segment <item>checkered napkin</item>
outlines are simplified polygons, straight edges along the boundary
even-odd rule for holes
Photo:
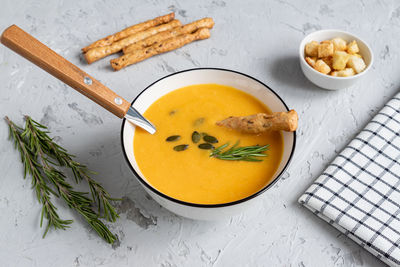
[[[400,266],[400,93],[390,100],[385,106],[345,149],[341,152],[322,174],[308,189],[300,198],[299,202],[362,246],[390,266]]]

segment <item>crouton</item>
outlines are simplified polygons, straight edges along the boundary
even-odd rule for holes
[[[334,46],[334,50],[337,51],[345,51],[347,47],[346,42],[346,41],[341,38],[338,37],[331,40],[331,42],[332,42]]]
[[[331,70],[331,69],[324,61],[319,59],[320,60],[317,60],[315,64],[314,69],[324,74],[328,74]]]
[[[316,58],[315,57],[311,58],[312,57],[306,57],[305,59],[308,64],[312,67],[314,67],[316,62]]]
[[[344,70],[346,66],[347,62],[349,58],[349,56],[346,52],[342,51],[335,51],[332,58],[333,59],[333,63],[332,65],[333,69],[338,70]]]
[[[319,43],[315,41],[309,42],[311,43],[306,44],[305,48],[305,52],[306,56],[313,57],[317,57],[318,55],[318,49]]]
[[[347,66],[352,68],[357,74],[363,71],[366,67],[366,65],[363,59],[359,57],[351,55],[347,63]]]
[[[355,54],[359,52],[359,48],[356,41],[354,40],[355,41],[350,42],[347,47],[347,52],[350,54]]]
[[[337,72],[337,77],[347,77],[355,75],[355,73],[353,69],[351,68],[346,68],[346,69],[338,71]]]
[[[337,71],[332,71],[329,75],[336,77],[337,77]]]
[[[332,57],[323,57],[325,58],[321,58],[332,70],[333,59]]]
[[[322,42],[318,47],[318,57],[320,58],[332,56],[334,51],[334,47],[332,43],[330,41],[328,42]]]

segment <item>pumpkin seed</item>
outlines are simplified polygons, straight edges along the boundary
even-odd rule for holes
[[[173,135],[166,138],[167,143],[168,142],[171,142],[179,140],[181,136],[179,135]]]
[[[200,141],[201,137],[201,135],[196,131],[195,130],[192,134],[192,139],[193,143],[198,143]]]
[[[178,145],[173,148],[174,150],[180,152],[178,151],[183,151],[187,149],[189,145],[185,144],[180,144],[182,145]]]
[[[209,143],[218,143],[218,141],[215,137],[208,135],[207,135],[203,137],[203,140]]]
[[[199,143],[198,148],[207,150],[210,149],[214,149],[214,146],[209,143],[203,143],[201,144],[200,145]]]
[[[199,118],[195,120],[193,124],[195,128],[196,127],[197,127],[204,123],[205,119],[206,118]]]

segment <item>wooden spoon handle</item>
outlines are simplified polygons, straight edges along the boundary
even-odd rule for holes
[[[60,80],[78,91],[100,105],[120,118],[124,117],[130,106],[130,103],[77,67],[36,39],[15,25],[12,25],[5,30],[1,36],[1,43],[20,55],[33,63]]]

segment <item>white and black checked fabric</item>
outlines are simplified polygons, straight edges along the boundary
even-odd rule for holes
[[[375,255],[390,266],[400,266],[400,93],[390,100],[385,106],[345,149],[341,152],[322,174],[308,189],[300,198],[299,202]]]

